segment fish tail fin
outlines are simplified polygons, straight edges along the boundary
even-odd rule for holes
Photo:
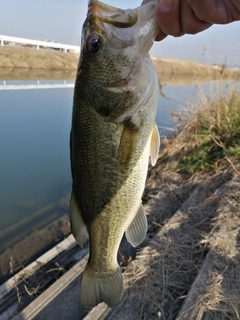
[[[123,283],[121,270],[119,266],[115,272],[111,274],[107,274],[102,277],[94,272],[91,268],[88,263],[84,271],[81,284],[81,294],[80,292],[82,306],[87,307],[93,307],[102,302],[105,302],[109,307],[113,307],[120,301],[122,292]]]

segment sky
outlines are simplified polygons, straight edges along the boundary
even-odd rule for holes
[[[81,28],[86,15],[88,0],[0,0],[0,10],[1,14],[0,21],[0,35],[20,37],[39,40],[52,40],[66,44],[76,45],[80,45]],[[229,67],[240,66],[240,22],[235,22],[231,24],[222,26],[216,25],[207,30],[196,35],[188,35],[178,38],[170,36],[160,42],[155,42],[150,52],[152,55],[164,58],[172,58],[190,60],[206,63],[221,64],[226,63]],[[136,7],[140,5],[141,0],[102,0],[106,3],[123,9]]]

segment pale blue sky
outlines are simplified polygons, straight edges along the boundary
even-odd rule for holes
[[[78,45],[80,40],[81,30],[84,19],[86,15],[88,0],[0,0],[0,10],[1,14],[0,21],[0,34],[42,40],[53,40],[68,44]],[[180,38],[168,37],[161,42],[155,43],[151,51],[153,55],[164,57],[193,60],[201,62],[216,63],[222,63],[226,62],[228,66],[240,66],[240,22],[236,22],[229,25],[223,26],[215,26],[197,35],[187,35]],[[140,5],[141,0],[105,0],[104,2],[117,7],[124,8],[133,8]]]

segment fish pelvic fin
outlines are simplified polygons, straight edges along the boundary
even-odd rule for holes
[[[116,271],[111,274],[106,274],[102,276],[94,272],[88,263],[84,271],[81,284],[80,296],[81,298],[81,303],[83,307],[93,307],[97,305],[102,302],[104,302],[110,307],[114,307],[121,299],[123,283],[122,274],[120,267],[118,266]]]
[[[160,141],[160,136],[156,122],[153,128],[151,136],[150,151],[151,164],[153,167],[156,163],[158,158],[159,153]]]
[[[72,191],[70,202],[70,220],[71,230],[73,235],[80,246],[83,247],[84,245],[87,241],[89,237],[88,234],[86,226],[84,222],[80,211],[76,203],[75,197],[73,192]]]
[[[135,151],[137,146],[139,129],[130,122],[125,124],[124,123],[124,127],[121,138],[118,153],[118,167],[120,171],[126,173],[129,168],[130,162]]]
[[[127,241],[134,247],[138,246],[145,238],[148,227],[147,219],[146,217],[145,210],[142,204],[141,204],[138,211],[136,215],[128,227],[128,228],[125,233]]]

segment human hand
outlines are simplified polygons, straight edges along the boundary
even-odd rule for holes
[[[226,24],[235,21],[240,20],[240,0],[169,0],[156,0],[156,19],[159,26],[160,30],[156,38],[157,42],[163,39],[168,35],[171,35],[177,37],[187,34],[195,34],[204,30],[215,24]],[[153,0],[143,0],[142,4],[146,3]]]

